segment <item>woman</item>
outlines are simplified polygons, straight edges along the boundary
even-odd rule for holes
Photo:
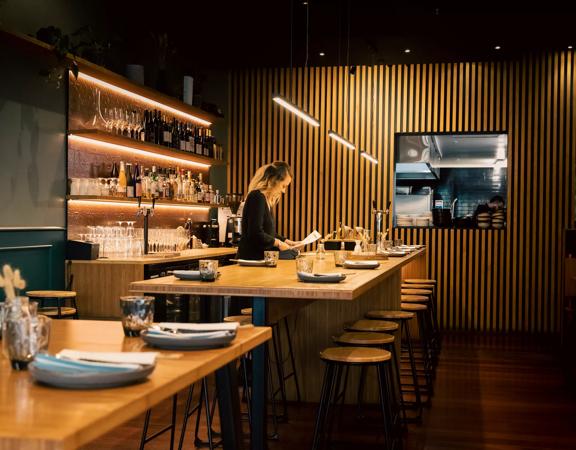
[[[238,249],[238,258],[245,259],[259,260],[264,259],[264,250],[274,250],[287,251],[299,243],[283,238],[277,234],[272,210],[292,180],[292,172],[290,167],[286,162],[277,161],[270,164],[260,167],[256,172],[249,185],[249,192],[246,198],[242,212],[242,233]]]

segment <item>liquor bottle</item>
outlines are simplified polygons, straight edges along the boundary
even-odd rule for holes
[[[173,117],[171,128],[171,147],[177,149],[180,147],[179,140],[179,125],[178,121],[174,118]]]
[[[188,126],[188,130],[187,139],[186,150],[190,152],[195,152],[195,148],[194,147],[195,145],[194,140],[195,134],[195,130],[193,126],[189,125]]]
[[[118,192],[120,196],[126,196],[126,175],[125,166],[123,160],[122,162],[121,160],[120,165],[118,180]]]
[[[128,163],[126,165],[126,197],[130,198],[134,198],[135,196],[135,189],[134,180],[132,174],[132,164]]]
[[[134,191],[135,197],[142,197],[142,179],[140,170],[140,166],[137,164],[135,164],[134,175]]]
[[[184,124],[180,122],[179,124],[178,131],[178,135],[179,149],[183,151],[187,150],[186,145],[187,147],[187,143],[186,128]]]
[[[139,133],[139,139],[144,142],[147,141],[148,135],[148,111],[144,109],[144,113],[142,122],[141,127]]]
[[[214,196],[214,200],[213,203],[217,205],[220,205],[222,201],[222,199],[219,193],[219,190],[217,189],[216,188]]]
[[[157,198],[158,196],[158,175],[157,171],[156,166],[152,166],[152,172],[150,175],[150,194],[151,198]]]
[[[162,142],[162,133],[161,126],[160,111],[156,110],[154,110],[154,143],[157,144],[161,144]]]

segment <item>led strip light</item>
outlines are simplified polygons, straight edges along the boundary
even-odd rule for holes
[[[356,146],[352,143],[337,133],[331,130],[328,132],[328,136],[333,139],[352,150],[356,150]]]
[[[378,164],[378,160],[366,152],[361,150],[360,155],[369,161],[374,164]]]
[[[274,96],[273,101],[296,115],[313,126],[318,127],[320,126],[320,123],[314,118],[295,105],[287,101],[279,96]]]
[[[128,96],[132,98],[168,112],[186,119],[200,124],[204,126],[209,127],[213,123],[177,109],[128,90],[124,89],[81,72],[78,75],[78,79],[87,81],[120,94]]]
[[[86,200],[72,199],[68,202],[74,204],[81,206],[93,206],[94,204],[98,205],[115,206],[125,206],[132,207],[130,206],[138,207],[137,202],[108,201],[100,200]],[[207,210],[211,208],[210,206],[190,205],[180,205],[166,204],[156,203],[154,208],[171,209],[182,209],[203,210]],[[146,200],[142,201],[142,205],[150,206],[152,201]]]
[[[69,134],[69,140],[73,143],[95,145],[112,150],[122,151],[120,152],[130,153],[147,157],[151,157],[168,161],[179,164],[203,168],[210,168],[210,164],[201,163],[175,157],[160,154],[117,144],[102,141],[84,136],[74,135],[76,134]]]

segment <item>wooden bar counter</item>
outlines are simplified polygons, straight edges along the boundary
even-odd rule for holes
[[[9,360],[0,354],[0,450],[63,450],[77,448],[93,440],[206,376],[234,362],[237,358],[267,341],[271,336],[270,328],[255,327],[239,329],[236,339],[227,347],[208,350],[186,351],[164,351],[146,346],[140,338],[125,338],[120,322],[69,320],[52,322],[50,353],[55,353],[65,348],[86,351],[160,351],[155,370],[145,382],[116,388],[88,390],[69,390],[49,387],[35,384],[27,371],[11,371]]]
[[[120,296],[131,295],[128,289],[130,282],[142,280],[147,277],[146,273],[148,268],[154,265],[171,263],[175,265],[202,259],[210,259],[236,255],[236,248],[206,248],[208,249],[188,250],[177,256],[162,257],[153,254],[141,257],[125,258],[103,258],[95,260],[76,260],[70,261],[70,272],[74,277],[74,283],[71,289],[77,292],[80,317],[84,319],[116,319],[120,318],[119,301]]]
[[[292,335],[303,400],[308,401],[318,401],[321,387],[322,365],[318,355],[323,348],[333,345],[332,336],[340,334],[345,323],[361,319],[368,310],[385,308],[398,309],[400,305],[400,284],[403,276],[426,277],[426,249],[421,249],[406,256],[382,261],[378,270],[338,269],[349,276],[341,283],[302,283],[297,280],[295,261],[280,261],[277,268],[230,266],[219,269],[221,275],[215,282],[183,281],[172,276],[132,283],[130,289],[135,292],[166,294],[190,294],[214,296],[253,297],[253,321],[255,325],[270,324],[287,315],[293,315]],[[288,383],[289,397],[293,398],[292,383]]]

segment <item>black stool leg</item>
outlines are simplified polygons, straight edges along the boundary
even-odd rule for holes
[[[287,418],[287,401],[285,383],[285,377],[283,363],[283,357],[281,347],[279,326],[277,323],[273,329],[273,344],[274,356],[276,360],[276,365],[277,375],[279,383],[279,391],[281,396],[282,406],[282,414],[279,418],[284,422]]]
[[[167,426],[155,433],[151,436],[147,436],[148,429],[151,417],[151,409],[147,410],[140,444],[140,450],[144,449],[145,444],[151,441],[161,435],[170,429],[170,450],[173,450],[174,446],[175,431],[176,427],[177,405],[177,393],[172,398],[172,408],[171,423]]]
[[[241,359],[241,366],[243,381],[243,395],[246,400],[247,408],[248,421],[250,428],[252,424],[251,407],[251,395],[249,387],[250,383],[248,377],[247,358],[245,354]]]
[[[405,423],[407,419],[406,410],[403,398],[402,390],[402,386],[400,372],[400,362],[398,354],[395,343],[393,342],[388,344],[386,349],[391,352],[392,356],[391,367],[392,375],[394,378],[397,388],[398,389],[393,390],[397,393],[393,396],[398,399],[396,400],[398,407],[402,415],[402,419]]]
[[[182,450],[184,440],[187,427],[188,421],[191,415],[198,410],[198,405],[191,410],[190,411],[190,407],[192,403],[194,390],[194,384],[190,385],[185,407],[184,412],[184,418],[178,446],[178,450]]]
[[[383,417],[383,426],[385,442],[385,448],[388,450],[392,450],[392,434],[390,429],[390,425],[392,422],[392,415],[390,409],[390,405],[387,396],[387,392],[389,392],[388,386],[388,382],[386,374],[386,369],[383,363],[381,363],[376,365],[378,377],[378,384],[380,404]]]
[[[294,355],[292,343],[290,334],[289,325],[287,317],[285,317],[284,320],[286,337],[287,339],[289,350],[289,354],[291,363],[292,371],[287,377],[293,376],[296,390],[297,400],[299,402],[301,402],[301,397],[298,377],[296,368]]]
[[[366,383],[367,373],[367,368],[366,364],[361,366],[361,371],[358,389],[357,398],[357,418],[360,419],[363,417],[362,412],[362,406],[364,391],[364,387]]]
[[[197,447],[204,447],[208,446],[211,450],[214,448],[212,426],[212,421],[210,403],[207,383],[207,379],[203,377],[201,384],[201,391],[197,413],[194,437],[194,445]],[[204,441],[200,438],[199,433],[200,421],[203,407],[206,411],[206,416],[207,434],[208,440]]]
[[[334,381],[334,365],[328,362],[327,364],[324,375],[318,412],[317,415],[311,450],[315,450],[318,449],[320,438],[323,432],[329,408],[330,398]]]
[[[416,418],[418,420],[420,420],[422,412],[422,402],[419,385],[414,353],[411,340],[412,341],[408,322],[402,322],[402,331],[404,331],[406,338],[408,352],[413,382],[416,403],[416,407],[418,412]]]

